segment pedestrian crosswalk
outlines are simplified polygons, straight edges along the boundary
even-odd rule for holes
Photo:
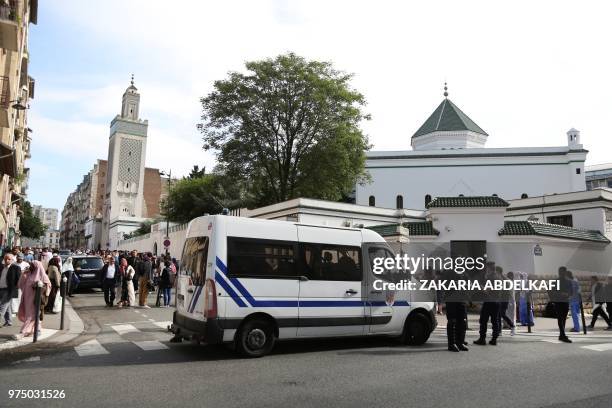
[[[505,343],[532,342],[541,342],[551,344],[566,344],[558,339],[558,332],[554,331],[538,331],[530,333],[520,332],[512,336],[509,330],[503,330],[502,333],[501,341]],[[590,333],[586,336],[579,334],[569,336],[573,343],[579,343],[581,349],[599,352],[612,351],[612,337],[608,334],[602,334]],[[439,342],[446,341],[446,328],[442,327],[436,327],[429,342],[435,343]],[[468,337],[478,337],[478,332],[473,330],[468,333]]]
[[[169,342],[173,334],[167,331],[171,321],[153,321],[149,319],[145,320],[106,324],[94,339],[89,340],[75,347],[74,351],[80,357],[87,358],[108,355],[113,353],[122,352],[134,353],[139,351],[145,353],[166,352],[182,345]],[[577,348],[590,352],[612,352],[612,336],[594,333],[583,337],[579,335],[570,336],[574,343],[578,343]],[[513,336],[510,335],[510,331],[503,331],[501,341],[507,344],[533,342],[537,343],[560,344],[557,333],[550,331],[545,331],[530,333],[524,333],[520,332]],[[434,331],[427,343],[427,352],[433,349],[446,350],[446,328],[438,327]],[[477,337],[478,332],[471,329],[468,333],[469,342]],[[421,350],[414,347],[415,351]]]

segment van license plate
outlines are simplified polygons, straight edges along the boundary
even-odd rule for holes
[[[87,274],[81,274],[81,277],[84,278],[88,278],[95,277],[95,274],[91,273]]]

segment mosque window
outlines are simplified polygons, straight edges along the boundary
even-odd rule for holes
[[[581,169],[580,168],[576,168],[576,174],[579,174],[577,175],[581,174]]]
[[[425,194],[425,206],[426,208],[429,203],[430,203],[432,199],[431,195],[427,194],[426,196]]]
[[[529,196],[525,193],[522,193],[524,194],[521,194],[521,199],[529,198],[527,197]]]
[[[491,195],[494,197],[498,197],[499,196],[495,193]]]
[[[375,206],[375,197],[373,196],[369,196],[369,206]]]

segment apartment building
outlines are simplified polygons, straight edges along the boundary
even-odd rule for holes
[[[35,80],[28,75],[29,55],[28,43],[30,23],[37,24],[38,0],[1,0],[0,5],[0,245],[9,246],[21,244],[19,226],[22,204],[26,193],[29,170],[24,163],[30,156],[31,130],[28,125],[27,116],[30,101],[34,96]]]
[[[58,224],[59,210],[54,208],[45,208],[40,205],[32,205],[32,211],[35,216],[40,219],[43,225],[47,226],[47,230],[55,230],[58,228]]]

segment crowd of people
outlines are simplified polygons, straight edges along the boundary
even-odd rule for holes
[[[497,345],[498,338],[502,332],[502,324],[510,329],[510,333],[514,336],[517,324],[531,327],[534,323],[533,314],[528,292],[522,291],[517,293],[513,290],[506,291],[482,291],[475,296],[462,293],[437,293],[439,305],[445,300],[447,320],[448,351],[468,351],[465,337],[467,326],[467,303],[480,303],[479,336],[473,343],[482,346],[487,344],[487,330],[490,321],[492,328],[492,332],[488,345]],[[550,303],[557,320],[560,342],[573,343],[566,333],[566,324],[568,316],[571,312],[573,326],[571,332],[581,332],[581,309],[583,300],[578,279],[563,265],[558,271],[559,289],[548,292]],[[592,318],[587,328],[592,331],[599,316],[607,323],[606,330],[612,330],[612,319],[608,314],[612,312],[612,277],[608,277],[607,283],[601,283],[596,275],[591,277],[591,287]],[[485,279],[490,281],[508,279],[527,279],[526,274],[509,272],[504,275],[502,268],[491,262],[486,265]],[[443,313],[440,306],[437,313]]]
[[[64,277],[67,286],[66,294],[71,298],[79,283],[79,278],[75,272],[72,255],[64,254],[64,261],[59,253],[48,248],[28,248],[15,247],[3,249],[3,264],[0,270],[0,316],[3,322],[2,327],[13,326],[16,317],[22,324],[19,337],[34,335],[36,317],[39,316],[39,334],[45,314],[58,314],[61,302],[60,288]],[[157,289],[156,305],[163,307],[171,307],[171,291],[175,284],[178,267],[178,261],[168,255],[156,256],[150,253],[140,254],[135,251],[92,251],[86,252],[76,251],[74,255],[88,255],[99,256],[105,261],[100,276],[106,307],[124,307],[137,306],[148,309],[148,295]],[[40,286],[40,307],[36,308],[36,289]]]
[[[137,306],[143,308],[148,308],[148,297],[150,292],[154,292],[157,287],[157,298],[156,303],[163,307],[170,307],[171,301],[171,290],[175,285],[178,268],[178,261],[169,255],[156,256],[151,253],[139,253],[135,250],[130,252],[124,251],[109,251],[99,254],[104,259],[104,265],[101,274],[101,284],[104,294],[104,299],[107,307],[124,307]],[[135,301],[138,294],[138,302]],[[163,297],[163,305],[160,303]]]

